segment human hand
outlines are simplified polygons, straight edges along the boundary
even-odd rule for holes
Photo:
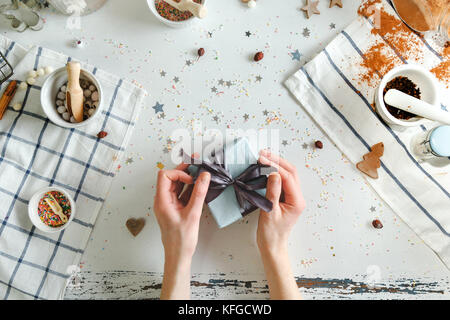
[[[273,208],[271,212],[260,211],[257,233],[257,243],[261,252],[280,252],[287,249],[288,238],[292,229],[305,207],[305,201],[302,194],[296,167],[285,160],[273,154],[269,151],[264,150],[260,152],[259,163],[271,166],[278,169],[278,172],[269,175],[266,191],[266,197],[273,202]],[[280,200],[282,189],[284,193],[284,199]]]
[[[166,257],[166,262],[169,261],[176,263],[190,261],[195,251],[198,239],[199,223],[206,194],[208,190],[210,179],[210,174],[206,172],[200,174],[196,182],[189,200],[187,203],[183,202],[179,198],[185,184],[193,184],[193,178],[185,172],[189,165],[187,164],[180,164],[175,170],[161,170],[158,174],[157,189],[154,201],[154,211],[161,230],[161,235]]]

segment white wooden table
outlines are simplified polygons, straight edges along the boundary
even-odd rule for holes
[[[178,127],[190,128],[193,120],[199,120],[208,128],[247,128],[280,129],[281,155],[297,165],[308,205],[290,239],[290,255],[300,289],[306,298],[449,298],[450,273],[436,255],[393,212],[368,185],[362,176],[315,124],[282,85],[283,81],[324,47],[337,33],[354,19],[359,0],[343,0],[344,8],[328,8],[329,1],[321,0],[319,6],[321,13],[308,20],[300,10],[304,0],[260,1],[255,9],[249,9],[238,0],[208,1],[209,17],[191,28],[178,30],[169,29],[154,18],[143,0],[111,0],[98,12],[82,18],[79,31],[65,28],[67,18],[45,9],[46,25],[42,31],[18,33],[9,29],[7,22],[2,19],[2,30],[5,35],[23,44],[36,44],[60,51],[137,82],[150,93],[109,195],[99,216],[81,264],[81,286],[67,289],[66,299],[158,298],[162,276],[163,254],[159,229],[153,214],[152,205],[159,162],[170,168],[170,153],[165,153],[171,133]],[[209,213],[202,217],[199,243],[193,265],[193,298],[268,298],[268,292],[255,241],[257,213],[253,213],[241,221],[220,231]],[[130,217],[146,217],[146,227],[135,239],[126,229],[125,221]],[[261,64],[250,62],[254,53],[261,50],[266,54]],[[316,138],[324,142],[324,150],[315,150],[310,145]],[[380,230],[374,229],[370,222],[375,218],[379,218],[385,226]],[[156,116],[153,107],[158,103],[163,104],[164,116]],[[70,43],[80,37],[85,44],[84,48],[73,48]],[[201,46],[207,53],[198,62],[196,52]],[[300,60],[294,53],[297,49],[301,55]]]

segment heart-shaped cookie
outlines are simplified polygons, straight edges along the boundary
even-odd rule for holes
[[[135,219],[137,218],[131,218],[126,221],[126,226],[132,235],[135,237],[141,232],[145,225],[145,219],[143,218]]]

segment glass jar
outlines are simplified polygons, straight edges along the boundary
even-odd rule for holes
[[[447,126],[440,126],[430,130],[422,132],[414,137],[412,141],[412,147],[413,151],[419,158],[423,160],[432,159],[438,157],[450,157],[450,126],[446,125]]]
[[[450,40],[450,0],[392,0],[392,1],[397,12],[401,19],[411,28],[416,31],[424,33],[432,31],[440,33],[445,40]]]

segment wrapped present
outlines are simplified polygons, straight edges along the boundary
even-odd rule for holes
[[[239,220],[248,214],[259,208],[268,212],[272,210],[272,202],[265,198],[266,187],[267,183],[267,176],[272,172],[276,172],[275,168],[259,164],[257,154],[251,147],[246,138],[241,138],[227,144],[223,149],[213,151],[207,160],[200,161],[183,154],[185,163],[190,163],[189,171],[195,180],[201,172],[206,171],[211,174],[211,181],[205,200],[215,220],[220,228],[225,227]],[[185,191],[188,193],[192,192],[192,185]]]

